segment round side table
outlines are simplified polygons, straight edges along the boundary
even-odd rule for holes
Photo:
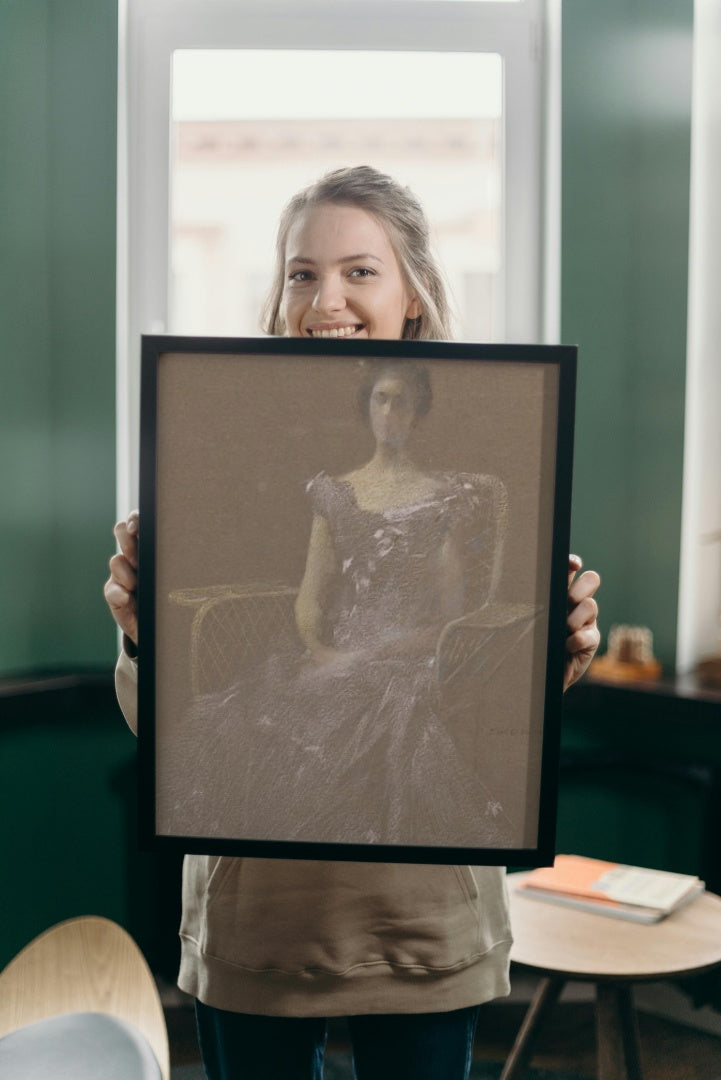
[[[639,1052],[637,1027],[631,992],[634,983],[690,976],[721,966],[721,898],[707,891],[658,923],[644,924],[578,910],[524,896],[517,886],[526,874],[508,874],[513,942],[510,959],[542,976],[501,1076],[501,1080],[520,1080],[530,1060],[535,1038],[542,1022],[552,1008],[567,981],[594,982],[596,990],[596,1021],[599,1080],[643,1080]]]

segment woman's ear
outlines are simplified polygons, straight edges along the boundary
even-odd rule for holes
[[[420,300],[414,296],[410,302],[406,314],[406,319],[415,319],[421,316],[423,312],[422,306]]]

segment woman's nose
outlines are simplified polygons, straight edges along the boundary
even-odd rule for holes
[[[335,276],[325,276],[319,279],[313,303],[314,309],[320,313],[330,313],[339,311],[346,305],[341,281]]]

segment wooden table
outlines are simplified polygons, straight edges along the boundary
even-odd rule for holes
[[[514,944],[511,953],[511,960],[542,975],[541,979],[503,1071],[500,1080],[520,1080],[531,1058],[535,1037],[542,1022],[558,998],[565,983],[570,980],[594,982],[596,989],[596,1020],[599,1080],[642,1080],[636,1019],[632,999],[632,984],[693,975],[721,966],[721,898],[708,891],[656,924],[642,924],[578,910],[526,897],[515,887],[525,874],[508,874]]]

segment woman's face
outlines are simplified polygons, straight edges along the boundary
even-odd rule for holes
[[[374,385],[369,400],[369,414],[370,424],[377,444],[393,450],[400,450],[405,446],[416,420],[416,401],[412,390],[404,379],[391,373],[381,375]]]
[[[289,230],[286,246],[285,284],[281,306],[288,336],[316,337],[397,339],[401,337],[406,318],[416,318],[421,312],[420,304],[406,284],[393,247],[385,229],[375,217],[359,207],[326,203],[309,209],[297,218]]]

